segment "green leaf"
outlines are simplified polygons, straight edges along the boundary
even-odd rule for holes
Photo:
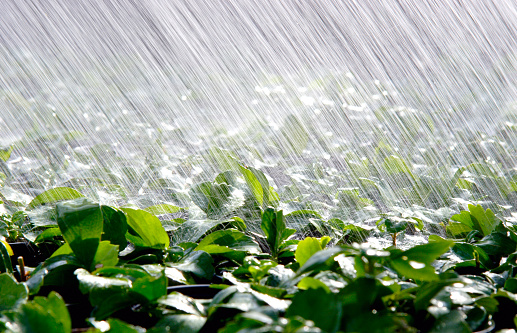
[[[56,333],[67,333],[71,332],[71,319],[65,304],[61,296],[54,292],[51,292],[47,298],[39,296],[35,297],[33,301],[23,304],[20,308],[19,312],[16,313],[16,321],[22,332],[41,333],[55,332]]]
[[[7,162],[11,155],[14,149],[14,145],[12,145],[6,148],[0,148],[0,160],[4,161],[2,162]]]
[[[162,249],[169,247],[170,241],[167,233],[161,224],[160,220],[155,216],[143,210],[127,208],[121,208],[126,214],[127,218],[128,230],[126,237],[129,241],[138,246]]]
[[[205,182],[193,185],[189,192],[191,198],[195,204],[199,207],[211,218],[216,218],[222,216],[228,212],[227,206],[230,202],[232,194],[233,188],[224,182],[220,184],[211,182]]]
[[[213,260],[211,256],[207,253],[203,251],[193,251],[179,261],[175,263],[167,263],[168,267],[172,267],[184,272],[188,272],[194,274],[194,275],[204,279],[209,280],[214,276],[215,270],[213,264]]]
[[[58,236],[62,236],[62,234],[60,229],[56,227],[52,227],[46,229],[41,233],[38,235],[34,241],[35,243],[39,243],[54,239],[54,238]]]
[[[85,198],[78,199],[57,204],[56,208],[58,224],[65,240],[73,251],[76,257],[80,260],[89,268],[92,262],[100,242],[103,229],[103,219],[101,209],[99,205],[91,202]]]
[[[460,281],[456,279],[447,279],[445,280],[439,280],[428,282],[422,285],[418,290],[415,296],[414,303],[415,310],[419,311],[427,309],[427,307],[431,305],[431,300],[441,291],[447,286],[451,285]]]
[[[325,290],[328,294],[331,292],[328,286],[320,280],[312,277],[307,276],[300,280],[300,281],[297,285],[298,288],[302,290],[312,289],[316,289],[320,288]]]
[[[476,243],[475,244],[477,247],[483,249],[488,255],[499,256],[499,257],[506,256],[516,251],[517,243],[514,241],[504,233],[498,232],[493,232]]]
[[[0,242],[0,273],[13,273],[13,270],[9,253],[7,246],[9,246],[3,243],[5,242]]]
[[[56,203],[60,201],[66,200],[70,200],[85,197],[80,193],[72,188],[64,187],[58,187],[46,191],[42,193],[37,196],[27,205],[26,210],[31,210],[38,206],[51,203]]]
[[[295,252],[295,257],[297,261],[302,267],[308,259],[314,254],[319,251],[323,249],[326,244],[330,241],[330,237],[326,236],[319,239],[311,237],[307,237],[303,240],[298,243],[297,248]]]
[[[225,230],[219,230],[211,233],[202,239],[199,243],[195,250],[203,250],[203,247],[210,245],[215,245],[224,246],[229,248],[233,250],[249,252],[250,253],[259,253],[260,249],[258,245],[252,238],[237,230],[231,229]]]
[[[171,214],[177,213],[182,211],[183,209],[177,206],[172,205],[168,204],[157,204],[159,205],[155,205],[145,208],[144,210],[154,215]]]
[[[267,208],[262,214],[262,219],[261,228],[265,233],[267,242],[270,248],[273,258],[277,258],[278,256],[281,245],[287,238],[295,232],[295,230],[286,228],[282,210],[276,211],[272,208]]]
[[[83,266],[74,255],[59,255],[48,259],[41,265],[39,266],[32,272],[30,277],[26,284],[29,289],[31,295],[36,294],[42,285],[52,285],[63,286],[73,284],[76,280],[73,273],[78,268],[84,267]]]
[[[264,174],[259,170],[252,167],[248,167],[240,166],[241,172],[253,196],[257,202],[260,207],[264,208],[268,206],[273,195],[270,192],[270,187],[269,182]]]
[[[138,303],[140,304],[154,301],[166,294],[167,279],[162,268],[155,270],[151,274],[142,268],[138,266],[134,268],[126,267],[112,267],[102,268],[96,271],[92,274],[83,269],[78,269],[75,273],[80,284],[80,288],[83,293],[89,293],[89,298],[92,305],[96,307],[94,311],[94,316],[98,319],[104,319],[116,311]]]
[[[119,247],[118,245],[114,245],[107,241],[101,241],[96,251],[90,270],[93,270],[97,268],[110,266],[114,266],[118,263]]]
[[[343,288],[340,293],[343,306],[343,315],[349,318],[352,318],[366,312],[370,312],[374,309],[383,310],[385,306],[382,298],[393,293],[391,289],[384,285],[377,279],[365,277],[361,277],[352,281]]]
[[[474,206],[469,204],[468,207],[470,212],[464,211],[451,217],[451,220],[457,221],[463,224],[472,230],[476,230],[480,232],[485,236],[489,235],[497,226],[501,224],[501,220],[495,216],[495,215],[490,209],[484,210],[481,205]]]
[[[383,221],[378,225],[383,225],[388,233],[395,234],[400,232],[406,229],[408,225],[408,221],[399,221],[391,219],[384,219],[380,221]]]
[[[328,268],[331,261],[334,257],[346,251],[344,248],[338,247],[333,247],[328,249],[324,249],[313,254],[305,263],[296,273],[295,278],[300,276],[305,273],[319,270]]]
[[[18,283],[10,274],[4,273],[0,275],[0,312],[8,310],[15,310],[22,304],[27,301],[28,297],[28,289],[26,285],[22,283]]]
[[[102,240],[106,240],[113,244],[118,245],[120,251],[126,248],[127,244],[126,234],[128,229],[127,225],[126,216],[123,211],[116,209],[112,207],[103,205],[101,207],[103,218],[103,227]]]
[[[441,241],[420,245],[418,245],[406,251],[392,250],[392,254],[390,257],[390,264],[400,275],[405,277],[423,281],[428,281],[437,280],[438,277],[433,266],[431,266],[432,262],[450,249],[450,247],[454,245],[454,241]]]
[[[504,289],[512,293],[516,294],[517,292],[517,279],[515,278],[509,278],[505,281],[504,288]]]
[[[293,298],[291,304],[286,313],[286,317],[290,317],[299,316],[305,319],[313,321],[316,326],[327,332],[337,332],[340,326],[342,313],[342,308],[337,295],[332,293],[327,293],[326,289],[320,288],[322,289],[310,289],[296,293]]]

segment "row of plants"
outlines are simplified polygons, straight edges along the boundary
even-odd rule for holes
[[[33,242],[41,262],[31,266],[18,259],[7,241],[0,244],[1,325],[4,332],[68,332],[72,331],[126,332],[272,332],[400,332],[486,332],[514,328],[517,314],[517,286],[514,268],[517,264],[517,230],[512,222],[498,217],[489,209],[474,205],[450,218],[444,225],[446,236],[430,235],[427,243],[401,249],[394,246],[379,249],[361,241],[362,228],[330,220],[317,222],[316,212],[299,211],[285,215],[277,206],[279,201],[258,170],[241,165],[241,176],[251,195],[247,209],[227,219],[226,211],[233,191],[229,173],[223,173],[213,182],[200,184],[190,194],[200,209],[213,218],[208,220],[160,221],[159,217],[177,213],[178,206],[160,205],[139,209],[135,207],[117,207],[100,204],[69,188],[56,188],[38,195],[24,209],[2,216],[7,234],[37,235]],[[292,217],[309,216],[314,234],[324,226],[331,236],[306,237],[303,228],[294,229],[300,222]],[[407,221],[387,218],[378,221],[378,228],[396,234],[409,226]],[[35,225],[31,221],[31,211],[44,210],[48,223]],[[14,210],[19,208],[16,203],[4,201],[3,206]]]

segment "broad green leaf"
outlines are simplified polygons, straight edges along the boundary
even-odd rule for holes
[[[221,171],[232,170],[237,171],[239,168],[238,156],[230,150],[222,149],[215,146],[210,148],[205,156],[213,164],[217,165]]]
[[[86,294],[89,293],[93,306],[103,301],[103,298],[99,292],[95,294],[91,294],[94,290],[99,291],[101,289],[106,297],[110,295],[131,289],[132,285],[132,281],[127,277],[109,277],[99,276],[90,273],[84,269],[77,269],[74,274],[76,275],[81,291]],[[101,297],[96,297],[98,295]]]
[[[35,297],[33,301],[23,304],[20,308],[19,312],[16,313],[16,322],[20,328],[21,332],[42,333],[54,332],[57,333],[71,333],[71,319],[65,304],[61,296],[52,291],[47,298],[39,296]]]
[[[381,226],[385,227],[387,233],[395,234],[400,232],[406,229],[408,225],[408,222],[403,220],[402,221],[398,221],[394,219],[387,219],[389,218],[379,221],[379,226]]]
[[[488,235],[479,241],[474,244],[478,247],[482,249],[489,255],[498,256],[500,257],[507,256],[516,251],[517,243],[505,234],[506,233],[497,232],[493,232]]]
[[[494,213],[489,209],[485,211],[481,205],[473,206],[475,205],[469,205],[468,207],[471,214],[474,218],[474,229],[482,232],[485,237],[495,230],[496,226],[501,223],[500,219],[496,217]]]
[[[114,245],[107,241],[101,241],[96,251],[90,270],[93,270],[97,268],[109,266],[114,266],[118,263],[119,247],[118,245]]]
[[[341,324],[342,310],[341,303],[338,299],[337,294],[329,293],[324,289],[320,288],[318,289],[310,289],[296,293],[293,298],[291,304],[287,310],[286,317],[290,317],[299,316],[305,319],[313,321],[317,327],[321,328],[324,332],[337,332]]]
[[[435,271],[435,269],[431,264],[439,257],[450,249],[455,243],[451,241],[441,241],[416,246],[406,251],[392,250],[392,254],[390,257],[390,265],[402,276],[416,280],[427,281],[437,280],[438,276]]]
[[[415,310],[419,311],[427,309],[427,307],[431,305],[431,300],[444,288],[460,281],[456,279],[447,279],[445,280],[441,280],[431,281],[424,284],[419,288],[415,296],[414,302]]]
[[[26,285],[22,283],[18,283],[10,274],[4,273],[0,275],[0,312],[8,310],[15,310],[22,304],[27,301],[28,297],[28,289]]]
[[[163,269],[152,274],[137,266],[134,268],[112,267],[102,268],[91,274],[83,269],[78,269],[75,273],[80,284],[81,291],[84,293],[89,293],[89,298],[92,305],[96,307],[93,315],[98,319],[104,319],[116,311],[138,303],[140,304],[154,301],[166,294],[167,281]]]
[[[164,271],[163,267],[159,266],[161,270],[159,274],[149,274],[144,277],[140,278],[133,282],[132,286],[131,291],[137,293],[142,296],[148,301],[150,302],[154,301],[167,294],[167,278]]]
[[[385,286],[377,279],[365,277],[360,277],[347,284],[340,292],[343,308],[343,315],[349,318],[351,318],[366,312],[370,312],[374,309],[381,310],[385,307],[382,298],[393,293],[393,292],[389,287]]]
[[[257,202],[260,207],[264,208],[269,205],[271,196],[270,191],[270,187],[269,182],[264,174],[259,170],[252,167],[248,167],[240,166],[241,172],[250,190]]]
[[[163,249],[169,247],[170,241],[167,233],[161,224],[160,220],[155,216],[143,210],[127,208],[121,208],[126,214],[127,218],[128,230],[126,237],[129,241],[138,246],[145,247],[149,247],[159,249]]]
[[[472,230],[476,230],[480,232],[485,236],[489,235],[501,222],[490,209],[484,210],[480,204],[476,206],[468,204],[469,212],[463,211],[451,217],[451,220],[457,221],[461,223]],[[451,232],[456,232],[458,235],[458,231],[452,228]]]
[[[204,279],[209,280],[214,276],[215,270],[213,264],[213,260],[211,256],[207,253],[203,251],[193,251],[179,261],[175,263],[167,263],[168,266],[175,268],[181,271],[191,273],[199,277]]]
[[[314,254],[319,251],[323,249],[330,240],[330,237],[326,236],[319,239],[311,237],[307,237],[303,240],[298,243],[295,253],[296,262],[297,261],[302,267],[308,259]]]
[[[103,217],[103,226],[102,241],[106,240],[113,244],[118,245],[120,251],[126,248],[127,244],[126,234],[127,230],[127,225],[126,216],[123,211],[114,208],[109,206],[101,206],[102,213]]]
[[[272,208],[267,208],[262,214],[261,228],[265,233],[267,242],[269,246],[273,257],[277,258],[282,243],[291,235],[295,232],[295,230],[286,228],[282,210],[276,211]]]
[[[97,203],[93,203],[84,197],[78,199],[57,204],[56,208],[58,224],[65,240],[73,251],[76,257],[80,260],[88,267],[90,266],[97,250],[101,237],[103,229],[103,218],[101,208]]]
[[[380,333],[391,332],[417,332],[416,328],[411,327],[408,322],[409,316],[403,313],[374,313],[365,311],[351,318],[347,318],[345,331],[350,332]]]
[[[250,252],[251,253],[259,253],[260,249],[257,244],[252,238],[237,230],[231,229],[225,230],[219,230],[211,233],[202,239],[195,250],[203,250],[203,247],[210,245],[214,245],[225,246],[233,250]]]
[[[70,200],[85,197],[80,193],[72,188],[64,187],[58,187],[46,191],[42,193],[37,196],[27,205],[26,209],[29,210],[33,209],[38,206],[51,203],[54,203],[65,200]]]

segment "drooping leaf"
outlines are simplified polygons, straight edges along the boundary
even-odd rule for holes
[[[78,259],[82,261],[88,268],[91,264],[99,245],[103,229],[103,219],[101,209],[99,205],[90,201],[85,198],[80,198],[75,200],[59,203],[56,207],[58,224],[64,238]]]
[[[113,244],[118,245],[121,251],[126,248],[127,244],[126,234],[127,230],[127,226],[126,215],[122,211],[109,206],[105,206],[101,206],[103,218],[103,227],[102,240],[106,240]]]

